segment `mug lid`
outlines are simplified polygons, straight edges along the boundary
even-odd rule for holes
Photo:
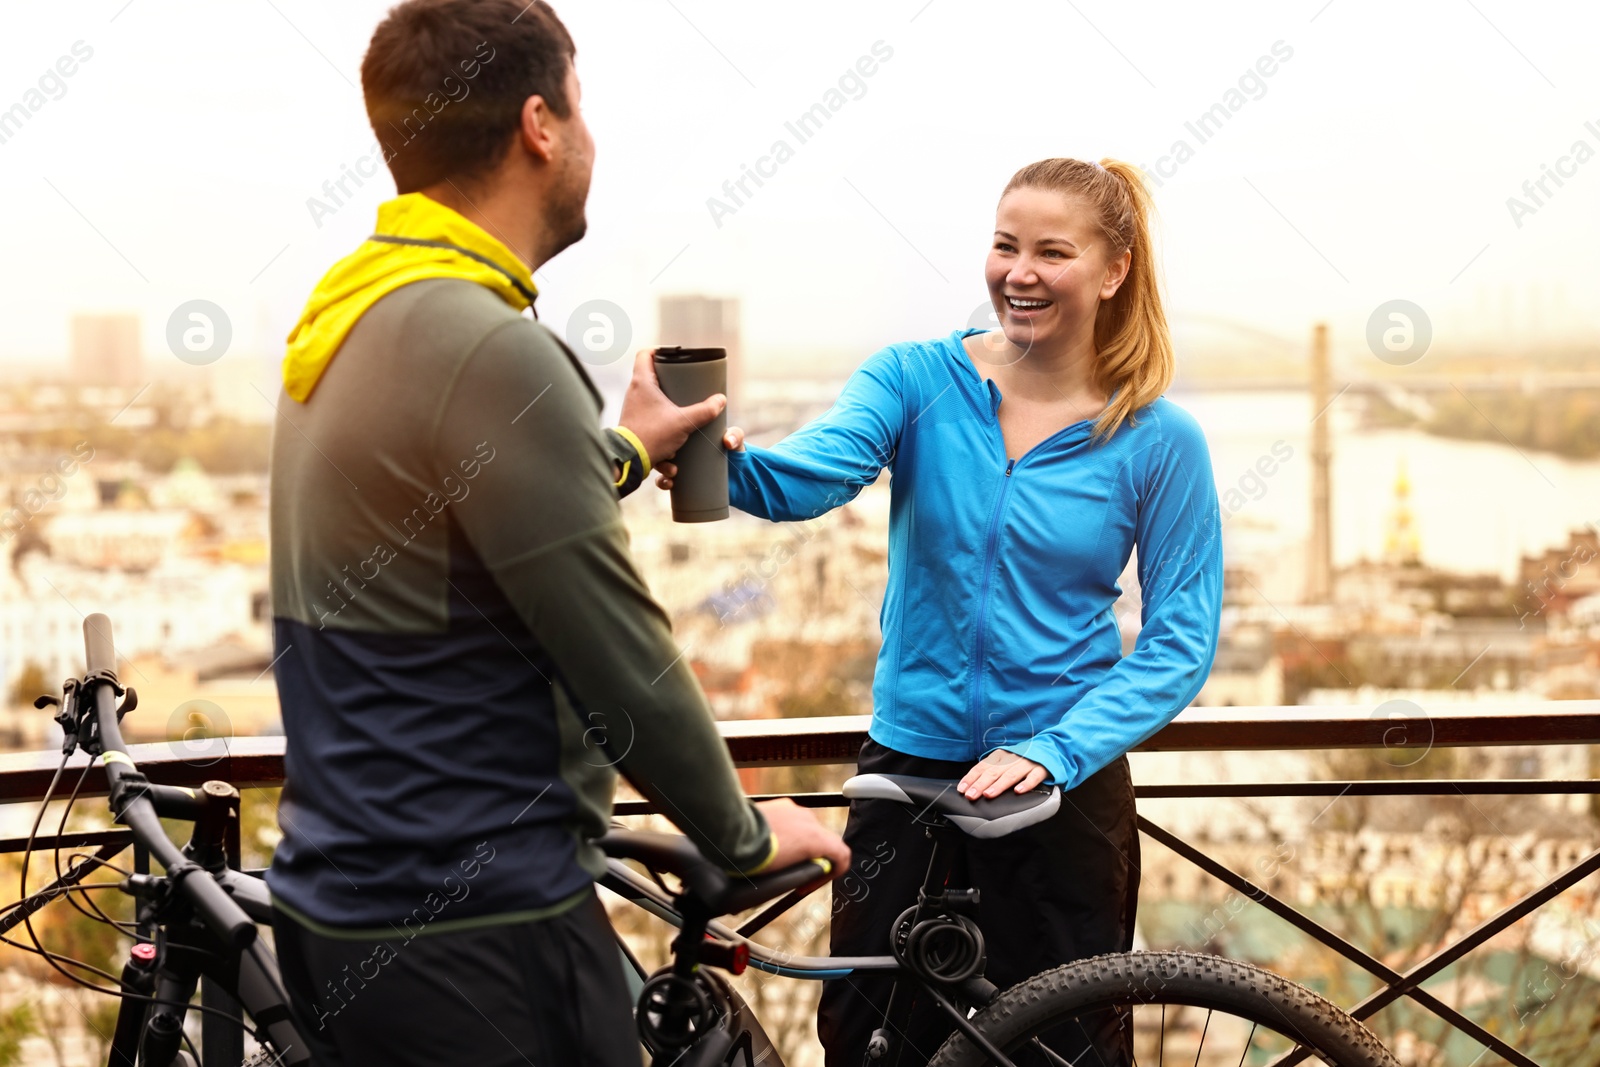
[[[687,363],[708,362],[727,358],[726,348],[717,347],[698,347],[660,346],[655,349],[654,358],[657,362],[670,363]]]

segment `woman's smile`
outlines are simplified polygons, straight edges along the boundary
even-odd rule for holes
[[[1038,318],[1053,306],[1054,301],[1035,297],[1027,297],[1005,294],[1004,298],[1007,304],[1009,316],[1016,321],[1030,322]]]

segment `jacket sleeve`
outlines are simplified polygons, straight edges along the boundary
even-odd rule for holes
[[[615,475],[614,484],[619,498],[628,496],[641,485],[651,469],[651,460],[640,439],[624,426],[606,428],[603,433],[603,440],[612,462],[612,469]]]
[[[633,784],[713,859],[732,871],[749,873],[768,863],[777,846],[763,817],[745,797],[701,688],[670,632],[669,621],[635,569],[620,511],[612,462],[614,451],[598,426],[598,408],[578,373],[543,327],[521,320],[500,326],[471,355],[442,404],[434,434],[434,453],[445,466],[487,445],[495,458],[483,464],[470,492],[450,505],[454,520],[555,668],[551,684],[561,686],[582,715],[602,717],[608,726],[598,743]]]
[[[1165,415],[1173,430],[1152,445],[1137,508],[1135,539],[1142,604],[1142,626],[1133,649],[1055,725],[1023,743],[1003,747],[1046,767],[1053,783],[1069,790],[1166,725],[1194,699],[1207,679],[1216,654],[1223,592],[1223,562],[1220,533],[1221,519],[1208,448],[1200,428],[1187,414]]]
[[[748,447],[745,451],[729,453],[729,503],[750,514],[776,521],[797,521],[815,518],[853,499],[864,487],[873,483],[884,468],[892,465],[905,423],[906,381],[899,355],[892,347],[876,353],[851,375],[837,401],[823,414],[771,448]]]

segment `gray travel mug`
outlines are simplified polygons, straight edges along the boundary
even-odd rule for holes
[[[671,461],[678,467],[670,494],[674,521],[684,523],[715,521],[729,517],[727,456],[722,441],[727,427],[726,408],[712,422],[693,433]],[[727,356],[725,348],[658,347],[654,353],[654,367],[663,393],[678,406],[697,403],[716,393],[727,392]]]

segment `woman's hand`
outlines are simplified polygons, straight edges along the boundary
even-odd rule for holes
[[[658,475],[656,483],[658,487],[664,490],[670,490],[673,484],[672,480],[677,472],[677,468],[675,464],[669,461],[656,464],[655,469]],[[723,440],[724,447],[728,451],[744,451],[744,432],[739,427],[729,427],[725,433]]]
[[[961,780],[957,788],[969,801],[981,797],[996,798],[1009,787],[1019,793],[1028,792],[1042,783],[1049,776],[1046,768],[1025,758],[1004,750],[996,750],[975,765]]]

